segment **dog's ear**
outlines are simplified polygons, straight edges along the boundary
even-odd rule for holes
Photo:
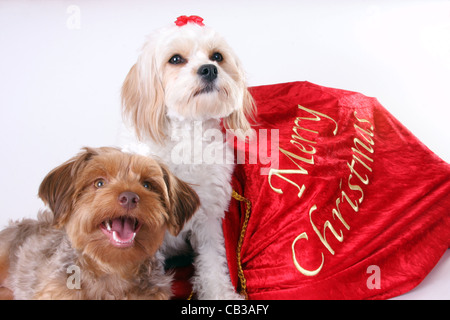
[[[166,184],[168,193],[168,197],[167,201],[169,214],[168,227],[170,233],[175,236],[181,231],[184,225],[192,216],[198,208],[200,204],[199,198],[196,192],[185,182],[181,180],[174,175],[163,165],[161,166],[164,176],[164,180]]]
[[[130,70],[123,84],[121,92],[122,106],[122,114],[124,119],[130,121],[134,127],[137,137],[141,140],[145,137],[149,137],[155,141],[160,143],[164,140],[165,112],[164,93],[162,84],[158,74],[155,60],[152,56],[144,52],[141,56],[138,61]]]
[[[251,125],[248,119],[255,120],[256,110],[256,106],[253,98],[247,88],[245,88],[244,91],[242,107],[237,110],[232,112],[229,116],[224,119],[224,124],[225,128],[233,130],[237,137],[242,140],[245,140],[246,136],[249,135],[251,136]]]
[[[49,172],[40,185],[38,195],[51,210],[54,214],[54,225],[59,228],[63,226],[72,211],[73,203],[75,199],[75,180],[80,171],[84,168],[87,161],[98,152],[94,149],[86,148],[81,153]]]

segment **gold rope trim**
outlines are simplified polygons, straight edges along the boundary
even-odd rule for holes
[[[237,256],[238,272],[238,276],[241,283],[241,290],[240,294],[244,296],[246,300],[248,300],[246,280],[244,274],[241,262],[241,251],[244,238],[248,224],[249,219],[251,210],[251,203],[250,201],[233,190],[232,193],[232,197],[238,201],[244,201],[246,204],[246,209],[244,222],[241,230],[237,248],[236,252]]]

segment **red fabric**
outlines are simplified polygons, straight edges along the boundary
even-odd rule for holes
[[[242,247],[241,258],[249,299],[384,299],[405,293],[420,283],[438,261],[450,244],[450,167],[427,148],[374,99],[358,93],[324,87],[305,82],[295,82],[250,88],[258,109],[257,123],[254,127],[259,143],[264,139],[261,129],[268,129],[268,145],[272,136],[279,135],[279,166],[263,161],[260,153],[256,164],[251,164],[247,145],[246,164],[237,164],[233,178],[233,189],[251,201],[252,208]],[[245,214],[245,203],[232,199],[223,225],[232,282],[238,287],[236,248]],[[261,174],[261,168],[272,167],[272,176]],[[308,270],[315,274],[304,275],[300,270]],[[292,247],[298,264],[302,269],[295,266]]]
[[[192,291],[192,285],[190,281],[191,278],[194,274],[194,268],[192,264],[186,266],[173,268],[174,272],[173,274],[172,291],[173,295],[172,300],[184,300],[188,299],[191,295]]]

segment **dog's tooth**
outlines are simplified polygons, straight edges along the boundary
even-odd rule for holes
[[[113,240],[116,242],[120,242],[120,240],[118,239],[116,231],[113,231],[112,236],[113,234]]]
[[[106,220],[108,221],[105,221],[105,224],[108,231],[112,231],[111,224],[110,220]]]
[[[130,241],[130,242],[134,241],[135,237],[136,237],[136,233],[133,233],[133,236],[131,240]]]

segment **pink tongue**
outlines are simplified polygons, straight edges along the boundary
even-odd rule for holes
[[[112,231],[116,231],[116,233],[119,238],[119,240],[126,241],[132,238],[134,233],[134,227],[135,223],[134,219],[128,218],[117,218],[112,220],[112,224],[111,227]]]

